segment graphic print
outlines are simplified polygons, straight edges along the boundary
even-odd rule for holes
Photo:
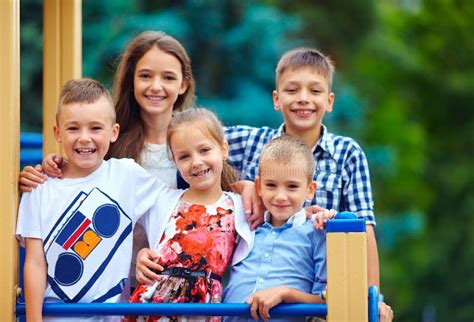
[[[84,296],[94,283],[102,274],[120,245],[131,232],[132,219],[120,208],[119,204],[96,187],[88,194],[81,192],[68,207],[55,224],[44,243],[44,248],[48,264],[48,280],[54,292],[62,299],[67,302],[77,302]],[[115,284],[121,284],[118,276]]]

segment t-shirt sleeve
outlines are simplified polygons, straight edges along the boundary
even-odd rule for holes
[[[156,203],[160,194],[162,194],[165,189],[165,184],[148,172],[136,163],[132,163],[131,170],[131,194],[133,193],[135,199],[134,208],[134,218],[137,220],[151,209]]]
[[[36,188],[31,192],[23,194],[21,200],[19,208],[16,231],[16,236],[20,243],[24,248],[25,238],[42,238],[41,229],[40,211],[41,207],[40,196],[40,188]]]
[[[326,233],[321,231],[315,231],[313,241],[313,253],[314,275],[314,280],[312,290],[312,294],[321,294],[322,291],[326,289],[327,282],[326,261]]]

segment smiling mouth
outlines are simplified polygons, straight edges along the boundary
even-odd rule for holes
[[[302,116],[303,117],[311,115],[315,113],[315,111],[313,110],[293,110],[292,112],[298,116]]]
[[[210,168],[196,172],[191,175],[194,177],[201,177],[206,175],[210,172]]]
[[[79,148],[75,149],[75,152],[81,155],[89,155],[95,153],[97,149],[89,148]]]
[[[166,99],[166,96],[150,95],[145,95],[145,97],[149,100],[154,102],[158,102],[162,101]]]

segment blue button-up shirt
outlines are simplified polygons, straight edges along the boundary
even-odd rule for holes
[[[322,135],[313,149],[313,153],[316,163],[316,168],[314,179],[317,183],[317,191],[311,203],[327,209],[334,209],[339,212],[346,211],[352,212],[365,219],[367,224],[375,225],[372,194],[368,163],[364,153],[360,146],[351,138],[332,134],[323,126]],[[254,181],[258,173],[258,162],[264,145],[274,138],[281,136],[284,132],[284,124],[277,129],[265,127],[257,128],[246,126],[234,126],[226,128],[226,138],[229,144],[229,160],[245,179]]]
[[[228,285],[224,291],[223,300],[229,303],[245,303],[249,296],[256,291],[278,286],[287,286],[311,294],[320,294],[326,287],[326,236],[325,231],[315,230],[311,221],[306,219],[306,211],[302,210],[290,218],[287,223],[279,227],[273,227],[266,217],[266,222],[256,230],[254,246],[247,257],[233,267]],[[285,318],[280,321],[305,321],[301,316],[295,319]],[[237,317],[233,318],[229,317],[225,321],[241,321],[246,319]]]

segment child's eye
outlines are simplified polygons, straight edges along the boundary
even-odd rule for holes
[[[67,127],[66,130],[69,131],[76,131],[79,129],[77,127],[71,126],[69,127]]]
[[[291,93],[296,93],[297,90],[294,88],[288,88],[284,90],[286,91],[284,92]]]
[[[293,190],[297,189],[300,187],[296,184],[289,184],[288,187],[288,189]]]
[[[168,81],[173,81],[177,79],[175,76],[168,75],[163,78]]]
[[[206,153],[210,151],[212,149],[209,147],[205,147],[201,148],[200,152],[202,153]]]
[[[98,126],[93,126],[92,129],[93,131],[97,131],[102,130],[102,127]]]
[[[321,93],[322,91],[318,89],[312,89],[311,92],[317,94]]]
[[[185,160],[190,156],[186,154],[182,155],[179,155],[177,158],[177,160],[181,161],[184,160]]]
[[[142,79],[147,79],[151,78],[151,75],[147,73],[140,73],[142,74],[138,74],[138,77]]]
[[[273,183],[266,183],[265,186],[266,187],[270,189],[274,188],[277,186]]]

